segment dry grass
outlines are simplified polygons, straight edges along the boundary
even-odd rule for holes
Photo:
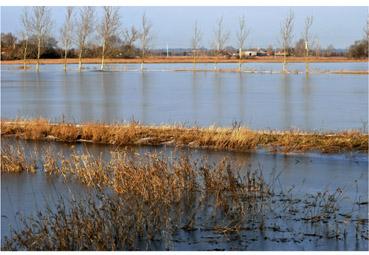
[[[4,173],[20,173],[25,171],[28,172],[35,173],[36,171],[36,165],[35,160],[27,160],[26,156],[23,149],[19,147],[9,146],[2,146],[1,151],[1,172]]]
[[[357,59],[342,57],[310,57],[307,59],[304,57],[288,57],[287,61],[291,63],[303,63],[307,60],[309,62],[353,62],[367,62],[367,59]],[[145,63],[193,63],[193,57],[179,57],[149,57],[145,59]],[[196,63],[238,63],[239,59],[231,59],[219,57],[213,57],[207,56],[205,57],[201,56],[196,59]],[[241,61],[244,63],[252,62],[269,63],[279,63],[283,62],[283,57],[278,57],[270,56],[268,57],[259,57],[244,59]],[[106,63],[111,64],[117,64],[121,63],[134,64],[141,63],[141,58],[133,59],[123,59],[115,58],[113,59],[105,59]],[[64,59],[41,59],[40,62],[42,64],[64,64]],[[95,58],[87,58],[83,59],[83,63],[88,64],[99,64],[101,61],[101,59]],[[1,60],[0,64],[23,64],[23,60]],[[78,64],[78,59],[77,58],[73,59],[67,59],[68,64]],[[37,60],[33,59],[27,60],[27,64],[35,64]]]
[[[226,236],[246,231],[261,231],[265,237],[267,230],[280,231],[284,225],[295,226],[291,222],[301,222],[303,231],[314,226],[314,232],[291,233],[295,236],[302,235],[330,239],[344,239],[350,230],[347,226],[356,222],[356,241],[367,239],[367,220],[355,218],[342,222],[339,202],[344,197],[340,189],[333,193],[320,192],[315,195],[309,195],[304,199],[296,199],[291,193],[283,194],[275,194],[272,189],[272,184],[265,181],[260,170],[241,169],[224,159],[213,165],[204,160],[193,162],[187,157],[182,155],[174,158],[155,153],[140,155],[134,155],[119,151],[112,152],[108,160],[85,153],[78,153],[73,150],[66,154],[56,153],[51,150],[33,152],[27,160],[38,162],[38,169],[48,175],[62,176],[67,181],[76,180],[90,187],[90,195],[87,199],[67,201],[57,201],[55,209],[48,208],[44,211],[23,219],[20,230],[13,231],[9,237],[4,238],[2,250],[144,250],[157,249],[161,250],[172,249],[173,238],[180,229],[189,233],[199,228]],[[25,158],[25,147],[12,145],[9,149],[2,149],[2,155],[9,157],[15,150],[19,156],[13,162],[3,161],[2,169],[9,169],[8,164],[14,164],[18,158],[23,162]]]
[[[140,248],[146,250],[156,240],[167,242],[176,230],[182,228],[188,231],[192,229],[196,221],[194,214],[204,206],[207,211],[212,210],[211,216],[221,217],[222,223],[226,222],[228,215],[232,219],[237,215],[249,218],[256,214],[260,214],[261,207],[259,202],[271,196],[270,189],[259,173],[248,170],[246,178],[241,178],[237,169],[225,159],[216,165],[211,165],[206,162],[191,163],[188,157],[182,156],[177,159],[172,159],[159,154],[151,154],[131,156],[123,152],[114,152],[110,160],[106,162],[87,153],[81,154],[72,151],[68,158],[61,154],[56,154],[50,151],[43,151],[36,155],[40,165],[39,169],[47,174],[53,174],[63,176],[67,180],[75,179],[89,186],[97,196],[81,202],[73,201],[67,207],[62,201],[54,212],[50,209],[45,213],[40,213],[23,222],[24,226],[23,230],[13,232],[11,237],[5,239],[3,249],[10,250],[127,250]],[[243,220],[239,217],[237,224],[242,224]],[[21,152],[24,147],[17,147]],[[7,156],[8,151],[1,152]]]
[[[282,153],[315,151],[325,153],[356,152],[368,152],[368,134],[362,133],[358,131],[346,131],[334,133],[330,132],[324,133],[313,132],[287,131],[282,132],[276,131],[254,131],[243,127],[223,128],[218,127],[198,128],[200,127],[189,128],[181,126],[147,126],[134,122],[126,124],[109,124],[87,123],[83,124],[51,123],[44,119],[31,120],[1,121],[1,136],[7,136],[12,135],[19,138],[37,140],[52,140],[68,142],[75,142],[88,141],[96,143],[123,145],[154,145],[185,146],[193,148],[203,148],[220,150],[241,151],[253,151],[259,149],[264,149],[274,152]]]

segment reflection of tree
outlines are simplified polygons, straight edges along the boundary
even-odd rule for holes
[[[310,113],[311,111],[310,106],[310,102],[311,98],[310,97],[312,92],[311,83],[311,79],[307,73],[304,79],[303,86],[304,113],[304,127],[307,129],[311,129],[310,124]]]
[[[291,79],[290,75],[286,74],[284,74],[280,77],[282,77],[281,81],[282,83],[282,88],[283,112],[283,117],[282,122],[283,124],[285,129],[290,129],[291,127],[291,109],[292,111],[291,102],[291,83],[290,79]]]
[[[121,108],[118,104],[118,107],[113,107],[117,104],[116,97],[120,93],[117,90],[119,82],[119,79],[117,79],[119,73],[109,72],[102,72],[98,74],[102,75],[101,76],[101,85],[102,91],[101,95],[102,99],[102,104],[101,104],[103,116],[102,115],[102,120],[108,122],[115,120],[115,115],[116,117],[119,113],[115,111],[121,110],[119,109]]]
[[[62,77],[63,81],[62,88],[63,94],[63,98],[64,110],[62,113],[62,119],[63,121],[67,121],[73,117],[72,114],[72,108],[73,110],[72,104],[69,100],[73,99],[71,94],[70,91],[71,88],[67,86],[70,82],[70,79],[68,79],[69,75],[68,76],[66,72],[64,72]],[[78,84],[79,87],[80,85],[80,83],[76,83]],[[81,100],[80,100],[81,102],[83,101]]]
[[[245,91],[246,93],[245,86],[245,79],[244,74],[240,72],[239,75],[239,98],[240,116],[240,120],[238,121],[242,121],[245,120],[245,107],[246,109],[245,102],[246,96]]]
[[[146,73],[145,72],[141,72],[141,103],[142,105],[141,110],[142,108],[141,120],[143,123],[147,123],[147,116],[149,104],[148,87],[148,78]]]
[[[197,122],[198,120],[198,113],[199,109],[198,98],[198,88],[197,88],[199,84],[198,85],[198,80],[199,78],[197,73],[196,72],[192,72],[192,86],[191,90],[192,94],[192,108],[193,118],[193,122]]]
[[[79,88],[78,95],[83,98],[79,98],[80,106],[80,112],[81,116],[79,116],[81,120],[85,121],[89,121],[96,120],[97,114],[95,111],[96,107],[94,107],[96,103],[96,101],[94,105],[93,100],[92,93],[97,90],[91,88],[94,83],[89,83],[89,79],[85,79],[92,76],[85,76],[89,73],[79,72],[77,76],[77,81],[74,85],[78,87]]]
[[[223,108],[222,97],[223,99],[222,90],[223,81],[222,78],[222,73],[217,72],[213,75],[215,75],[215,97],[214,104],[215,102],[215,107],[217,110],[217,117],[215,121],[213,122],[219,125],[223,119]]]

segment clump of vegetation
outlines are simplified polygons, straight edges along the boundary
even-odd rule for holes
[[[25,171],[28,172],[35,173],[36,171],[36,165],[35,160],[27,160],[23,148],[19,147],[9,146],[2,146],[1,150],[1,172],[10,173],[20,173]]]
[[[188,157],[182,156],[177,159],[172,160],[159,154],[151,154],[131,156],[122,152],[114,152],[110,161],[106,162],[100,159],[96,159],[89,154],[78,154],[74,151],[67,158],[61,154],[53,154],[51,150],[42,151],[43,157],[39,157],[40,170],[48,174],[56,174],[62,176],[67,180],[75,179],[89,186],[96,196],[80,202],[72,201],[67,207],[62,201],[58,206],[56,212],[50,209],[45,213],[41,213],[24,221],[24,230],[13,232],[11,239],[6,239],[3,246],[5,250],[21,249],[34,250],[109,250],[136,249],[141,246],[148,250],[151,243],[160,240],[168,241],[175,231],[182,228],[188,230],[192,229],[196,221],[195,213],[206,204],[203,210],[211,210],[216,217],[212,219],[220,218],[224,221],[231,213],[233,220],[237,211],[246,217],[251,217],[251,212],[260,212],[260,205],[258,201],[270,197],[271,192],[260,174],[250,171],[243,179],[226,159],[215,165],[210,165],[205,162],[191,163]],[[7,156],[7,151],[2,151],[3,155]],[[6,168],[9,162],[4,162]]]
[[[276,193],[273,189],[273,183],[266,182],[260,169],[254,170],[250,168],[242,169],[230,163],[228,159],[224,159],[215,164],[211,164],[205,160],[191,161],[189,157],[182,155],[170,157],[155,153],[150,153],[142,155],[130,154],[124,151],[114,151],[105,160],[101,157],[94,157],[88,153],[77,153],[74,149],[68,154],[57,153],[49,149],[31,154],[27,160],[38,160],[38,169],[48,175],[57,175],[68,181],[75,180],[89,186],[89,195],[86,199],[67,201],[62,200],[57,203],[55,208],[48,208],[44,211],[23,220],[21,229],[12,231],[11,236],[4,238],[2,250],[131,250],[172,249],[174,236],[180,231],[190,232],[198,230],[227,235],[237,234],[243,232],[261,232],[265,235],[274,232],[287,232],[293,236],[314,236],[320,238],[332,238],[341,239],[354,230],[358,240],[367,238],[367,220],[352,217],[349,221],[355,223],[355,230],[347,229],[347,215],[342,214],[339,203],[343,192],[338,189],[335,193],[323,192],[298,199],[291,194]],[[295,227],[291,228],[291,222],[302,222],[301,230]],[[2,171],[15,162],[4,161],[2,165]],[[16,146],[14,150],[18,150],[20,155],[25,154],[23,146]],[[6,157],[13,151],[2,149],[2,156]],[[314,226],[314,232],[307,232],[307,226]],[[325,235],[328,228],[335,230]],[[286,230],[282,229],[287,224]]]
[[[1,122],[1,136],[14,135],[19,138],[36,140],[45,139],[69,142],[75,142],[88,141],[98,143],[121,145],[157,145],[186,146],[193,148],[203,148],[220,150],[243,151],[253,151],[261,148],[274,152],[284,153],[293,152],[317,151],[325,153],[352,152],[368,152],[368,134],[357,131],[330,132],[322,133],[316,132],[286,131],[282,132],[269,130],[270,131],[254,131],[244,127],[239,126],[231,128],[212,127],[204,128],[195,127],[191,128],[180,126],[146,126],[136,122],[121,124],[88,123],[84,124],[58,123],[51,123],[47,120],[43,119],[32,120],[24,121],[19,120],[10,122],[4,121]]]
[[[368,39],[364,39],[356,41],[355,42],[355,43],[349,47],[348,54],[350,57],[355,58],[359,58],[368,59],[369,56],[368,51],[369,46],[368,41]]]

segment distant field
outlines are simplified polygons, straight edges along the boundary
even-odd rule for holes
[[[145,63],[192,63],[194,58],[190,57],[149,57],[144,60]],[[309,57],[307,62],[324,62],[328,63],[337,62],[367,62],[369,59],[357,59],[341,57]],[[231,59],[211,57],[200,57],[196,59],[196,63],[213,63],[217,62],[226,63],[238,63],[239,59]],[[282,62],[283,58],[281,57],[254,57],[256,58],[244,59],[243,58],[242,62],[252,62],[269,63],[273,63]],[[105,63],[141,63],[142,60],[139,58],[131,59],[113,58],[115,59],[105,59]],[[42,64],[63,64],[65,59],[41,59],[40,62]],[[86,58],[82,60],[84,64],[97,64],[101,63],[101,58]],[[306,59],[303,57],[289,57],[286,61],[294,63],[305,62]],[[1,60],[0,63],[3,64],[23,64],[23,60]],[[76,57],[72,59],[68,59],[68,63],[73,64],[77,64],[78,60]],[[27,64],[36,64],[36,59],[27,60]]]

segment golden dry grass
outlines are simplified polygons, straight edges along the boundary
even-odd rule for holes
[[[327,239],[342,240],[348,234],[352,236],[356,233],[356,241],[367,240],[367,220],[354,218],[346,221],[353,226],[357,221],[355,230],[347,230],[347,224],[342,221],[339,202],[343,196],[342,189],[337,189],[334,193],[326,192],[319,192],[315,195],[308,194],[304,199],[296,199],[292,193],[273,193],[273,183],[265,182],[261,170],[242,169],[224,159],[215,164],[211,164],[205,160],[194,162],[185,156],[175,157],[154,153],[134,155],[121,151],[113,151],[109,160],[86,153],[79,153],[73,150],[65,154],[47,149],[43,151],[36,151],[26,160],[38,162],[38,169],[48,175],[63,176],[66,181],[76,180],[90,187],[88,199],[66,201],[58,201],[54,210],[50,207],[20,222],[21,229],[12,232],[10,236],[4,238],[1,250],[130,250],[171,249],[174,236],[180,229],[189,233],[199,228],[205,231],[210,231],[226,237],[232,234],[237,235],[241,232],[260,232],[263,236],[267,236],[267,230],[274,229],[280,230],[280,226],[295,224],[307,224],[301,229],[310,229],[312,224],[323,226],[306,235]],[[13,162],[7,161],[3,162],[2,169],[10,169],[7,165],[16,163],[19,158],[23,162],[27,148],[20,146],[12,145],[7,149],[2,148],[2,156],[11,157],[15,150],[19,156]],[[276,222],[276,218],[282,219],[285,223]],[[292,232],[300,237],[302,233]],[[242,236],[247,240],[247,234]]]
[[[156,146],[161,145],[197,148],[202,148],[219,150],[242,151],[254,151],[258,149],[265,149],[272,152],[284,153],[295,152],[309,152],[313,151],[325,153],[358,152],[368,152],[368,134],[362,133],[358,131],[326,132],[321,132],[281,131],[256,131],[241,127],[230,128],[212,127],[203,128],[197,127],[190,128],[182,126],[148,126],[133,122],[125,124],[114,124],[92,123],[77,124],[65,123],[50,123],[48,120],[42,119],[30,120],[1,121],[1,136],[7,136],[11,135],[19,138],[37,140],[52,140],[68,142],[76,142],[87,141],[97,143],[120,145],[151,145]]]
[[[90,187],[91,193],[99,196],[88,201],[78,202],[72,202],[71,209],[66,209],[64,204],[59,205],[56,212],[41,213],[29,221],[37,224],[25,225],[22,231],[15,231],[9,239],[5,239],[2,249],[9,250],[23,249],[30,250],[110,250],[135,249],[139,242],[148,244],[155,240],[166,240],[164,233],[171,235],[182,226],[189,231],[194,225],[191,208],[200,209],[203,204],[211,200],[211,207],[222,212],[222,222],[226,219],[227,215],[238,213],[240,220],[237,224],[242,224],[241,216],[249,218],[260,213],[261,208],[259,202],[264,203],[263,199],[270,197],[271,193],[260,173],[247,170],[247,177],[241,179],[237,169],[225,160],[221,161],[216,165],[211,165],[206,162],[192,163],[188,157],[182,156],[175,160],[159,154],[149,154],[131,156],[124,152],[115,151],[108,162],[87,153],[77,153],[72,151],[67,160],[65,155],[48,150],[41,152],[36,152],[31,160],[37,159],[39,163],[39,170],[48,175],[57,175],[62,176],[68,181],[74,179]],[[21,146],[12,146],[22,154],[25,154],[25,148]],[[7,157],[9,150],[3,150],[2,154]],[[6,169],[9,162],[4,162]],[[96,200],[100,200],[100,207]]]
[[[367,59],[357,59],[342,57],[310,57],[307,59],[304,57],[288,57],[287,61],[291,63],[316,62],[316,63],[321,62],[367,62]],[[193,57],[177,57],[151,57],[145,58],[144,63],[193,63]],[[213,57],[208,56],[204,57],[199,57],[196,59],[196,63],[237,63],[240,61],[237,59],[231,59],[219,57]],[[267,56],[269,57],[258,57],[246,59],[241,60],[244,63],[252,62],[269,63],[279,63],[283,62],[283,57]],[[121,59],[117,58],[111,59],[112,58],[104,60],[109,64],[119,64],[130,63],[132,64],[137,63],[141,63],[141,58],[131,59]],[[40,59],[40,64],[64,64],[64,59]],[[83,59],[83,63],[88,64],[97,64],[101,63],[101,58],[87,58]],[[1,60],[0,64],[23,64],[23,60]],[[78,64],[78,58],[72,59],[67,59],[68,64]],[[35,64],[37,60],[35,59],[26,60],[27,64]]]

